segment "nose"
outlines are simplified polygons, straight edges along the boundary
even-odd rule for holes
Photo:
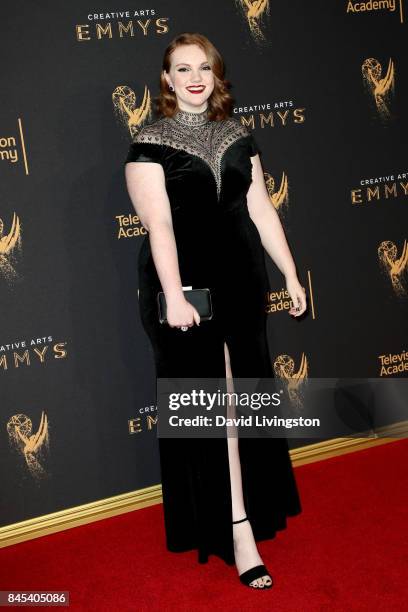
[[[191,81],[196,82],[200,82],[201,80],[201,75],[199,69],[195,70],[193,68]]]

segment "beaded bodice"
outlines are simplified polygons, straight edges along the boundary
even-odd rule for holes
[[[150,124],[143,126],[136,136],[134,142],[139,142],[169,146],[199,157],[207,163],[211,170],[215,179],[217,190],[217,196],[219,199],[221,188],[221,167],[223,155],[230,145],[240,138],[247,136],[250,132],[241,122],[234,118],[217,121],[209,119],[207,110],[200,112],[190,112],[178,109],[173,117],[163,117]]]

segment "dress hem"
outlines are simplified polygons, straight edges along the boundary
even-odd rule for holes
[[[187,545],[183,547],[172,547],[166,544],[167,551],[174,553],[180,553],[189,552],[196,550],[198,554],[197,560],[199,564],[204,564],[209,562],[209,556],[215,556],[223,560],[226,564],[231,566],[235,565],[235,559],[234,555],[230,556],[220,552],[212,551],[205,552],[199,549],[197,545]],[[275,538],[278,533],[287,529],[288,527],[286,520],[286,518],[290,518],[298,516],[303,512],[302,507],[294,511],[287,511],[285,517],[285,524],[275,528],[273,532],[258,534],[253,533],[255,542],[260,542]]]

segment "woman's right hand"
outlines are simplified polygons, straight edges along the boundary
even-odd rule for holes
[[[185,299],[184,295],[171,298],[166,297],[167,313],[167,321],[169,326],[181,328],[183,326],[192,327],[195,322],[198,326],[200,323],[200,315],[193,305]]]

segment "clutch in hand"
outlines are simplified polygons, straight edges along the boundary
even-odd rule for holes
[[[210,289],[206,288],[193,289],[190,287],[183,287],[183,290],[186,300],[190,302],[197,310],[200,316],[200,321],[210,320],[212,318],[213,314]],[[161,323],[167,323],[167,306],[164,292],[162,291],[157,294],[159,321]]]

